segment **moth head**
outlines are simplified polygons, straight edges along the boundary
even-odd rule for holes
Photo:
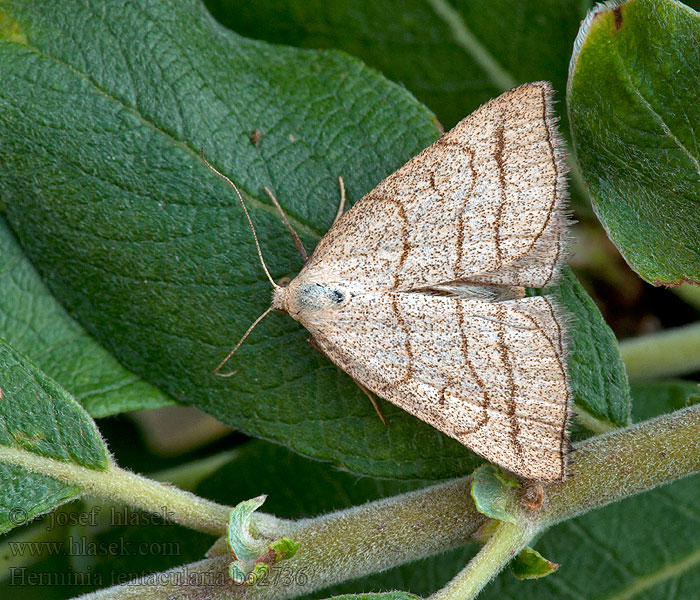
[[[306,323],[324,315],[325,311],[342,306],[349,294],[333,285],[306,282],[302,276],[288,282],[275,283],[265,263],[256,232],[241,193],[231,179],[213,167],[206,159],[202,150],[202,159],[210,170],[230,185],[235,191],[249,225],[260,261],[262,267],[273,288],[273,298],[271,306],[254,321],[233,349],[215,369],[214,374],[225,377],[233,375],[235,371],[228,373],[220,373],[221,369],[238,349],[257,324],[274,309],[280,309],[290,314],[294,318]],[[271,191],[266,187],[265,189],[271,200],[279,211],[293,238],[294,242],[306,262],[308,257],[301,243]],[[338,215],[342,214],[344,200],[344,187],[341,177],[340,180],[342,200]]]

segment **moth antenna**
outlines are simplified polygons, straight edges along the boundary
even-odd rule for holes
[[[308,255],[298,235],[289,222],[282,208],[269,188],[265,186],[265,190],[268,195],[280,214],[283,221],[292,236],[294,244],[305,262],[308,260]]]
[[[219,373],[219,371],[230,359],[257,325],[261,321],[273,310],[273,306],[270,306],[265,312],[258,317],[248,329],[233,349],[218,366],[214,369],[213,374],[222,377],[230,377],[238,371],[234,371],[226,373]]]
[[[267,268],[262,254],[257,235],[248,211],[241,194],[236,185],[225,175],[220,172],[209,163],[205,156],[202,147],[201,151],[201,155],[204,162],[209,169],[225,181],[235,190],[249,224],[255,243],[261,264],[268,279],[274,288],[279,288],[279,287],[272,278]]]

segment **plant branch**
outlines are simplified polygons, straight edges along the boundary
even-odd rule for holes
[[[479,552],[459,574],[443,588],[431,596],[428,600],[470,600],[476,597],[483,587],[505,567],[515,555],[527,545],[533,534],[529,529],[519,524],[515,524],[499,520],[492,535]]]
[[[672,376],[691,372],[700,369],[700,322],[689,325],[620,342],[620,349],[630,380],[639,380]]]
[[[610,503],[700,471],[700,405],[694,405],[621,430],[588,439],[576,446],[569,477],[563,482],[544,486],[546,501],[540,516],[541,526],[549,526]]]
[[[242,586],[233,583],[227,575],[231,555],[222,554],[154,576],[84,596],[83,600],[103,600],[187,598],[281,600],[307,594],[324,587],[380,571],[465,544],[487,519],[475,510],[470,494],[471,478],[462,478],[421,490],[310,519],[295,522],[254,520],[255,529],[260,535],[270,538],[285,536],[301,544],[294,558],[272,567],[267,585]],[[498,524],[495,534],[457,579],[436,594],[435,600],[473,597],[531,537],[558,522],[690,474],[700,471],[700,404],[625,429],[594,437],[578,445],[570,469],[572,475],[563,482],[543,484],[545,500],[539,511],[518,511],[515,524]]]
[[[470,496],[470,478],[461,478],[421,490],[377,501],[315,518],[286,523],[271,533],[254,517],[254,525],[260,535],[270,538],[281,535],[301,543],[294,557],[274,566],[263,585],[242,586],[234,584],[228,577],[228,566],[232,559],[231,554],[223,554],[157,575],[157,587],[147,577],[135,582],[83,596],[83,600],[132,599],[200,598],[199,592],[209,600],[229,600],[233,598],[248,598],[281,600],[307,594],[327,586],[373,573],[463,545],[486,520],[475,508]],[[206,583],[197,590],[186,584],[189,576]]]
[[[173,486],[157,482],[122,469],[113,464],[102,470],[91,469],[74,464],[42,456],[22,449],[6,446],[0,446],[0,462],[9,463],[39,474],[51,477],[67,484],[75,485],[84,490],[84,494],[122,503],[153,513],[159,514],[164,518],[196,530],[221,536],[226,530],[230,508],[207,500]],[[259,515],[260,518],[267,518],[276,521],[272,516]]]

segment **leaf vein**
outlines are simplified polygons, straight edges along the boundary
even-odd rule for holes
[[[665,122],[662,116],[656,112],[651,104],[647,100],[635,84],[630,74],[625,67],[624,63],[618,49],[617,56],[621,70],[626,77],[631,90],[639,100],[655,119],[663,131],[688,158],[693,164],[698,175],[700,175],[700,163],[674,134]]]

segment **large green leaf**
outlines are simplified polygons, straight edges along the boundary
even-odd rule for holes
[[[568,367],[570,385],[581,425],[598,432],[628,425],[631,408],[628,379],[614,334],[605,322],[599,310],[580,284],[571,270],[566,268],[556,286],[552,289],[570,316],[568,335]]]
[[[0,216],[0,335],[17,350],[31,357],[42,370],[58,382],[78,400],[93,417],[101,417],[124,411],[152,408],[172,404],[171,400],[157,389],[126,370],[73,320],[48,290],[31,263],[21,250],[4,219]]]
[[[79,495],[82,491],[79,487],[42,475],[30,466],[42,458],[99,470],[105,469],[111,460],[91,417],[63,389],[17,351],[0,339],[0,532],[7,531]]]
[[[552,81],[555,89],[564,91],[568,60],[580,21],[593,3],[589,0],[541,0],[537,2],[524,2],[520,0],[461,1],[433,0],[346,1],[342,0],[262,0],[252,3],[231,0],[206,0],[206,4],[216,18],[236,32],[254,38],[308,48],[338,48],[360,58],[393,80],[401,82],[434,112],[448,129],[478,106],[503,91],[520,83],[543,79]]]
[[[219,27],[196,2],[101,3],[87,6],[76,1],[63,3],[60,16],[46,20],[42,3],[5,2],[5,39],[0,44],[0,135],[5,176],[0,183],[8,218],[52,291],[76,318],[128,368],[179,400],[195,404],[230,425],[357,472],[401,478],[440,478],[471,471],[478,459],[464,447],[390,404],[381,405],[391,425],[386,429],[354,382],[305,344],[306,332],[284,315],[273,315],[256,329],[231,362],[236,376],[225,380],[212,375],[213,368],[270,300],[269,283],[264,279],[247,225],[233,192],[204,167],[198,148],[204,144],[209,159],[233,178],[245,193],[274,277],[294,274],[302,263],[262,188],[271,186],[310,248],[331,224],[338,201],[337,174],[342,174],[353,202],[439,134],[432,115],[403,90],[351,58],[338,53],[303,51],[247,40]],[[626,397],[606,395],[604,402],[616,405],[593,411],[608,419],[626,413]],[[604,392],[606,372],[573,388]]]
[[[581,28],[571,63],[567,102],[577,156],[594,201],[594,207],[610,236],[628,262],[645,279],[656,284],[676,284],[686,281],[700,282],[700,97],[697,90],[700,73],[700,15],[679,2],[668,0],[631,0],[607,4],[591,12]]]

